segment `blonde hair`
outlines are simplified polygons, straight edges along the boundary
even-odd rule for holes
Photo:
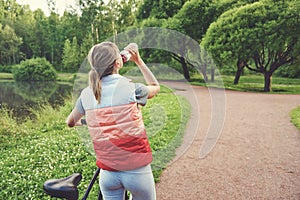
[[[119,50],[117,46],[113,43],[111,42],[103,42],[94,46],[93,46],[89,52],[88,56],[88,60],[91,66],[91,69],[89,73],[89,84],[92,89],[96,99],[98,102],[99,105],[101,101],[101,81],[102,77],[112,74],[114,70],[114,64],[116,60],[119,56]]]

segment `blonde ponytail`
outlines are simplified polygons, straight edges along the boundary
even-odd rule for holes
[[[91,69],[89,73],[89,84],[94,94],[96,99],[98,102],[99,105],[101,101],[101,81],[98,73],[95,69]]]
[[[89,84],[94,93],[95,97],[98,102],[99,105],[101,101],[101,81],[102,77],[112,74],[114,70],[114,64],[117,58],[120,56],[118,47],[113,43],[111,42],[103,42],[94,46],[93,46],[89,52],[88,56],[88,60],[92,68],[89,73]]]

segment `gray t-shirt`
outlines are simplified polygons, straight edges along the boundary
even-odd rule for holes
[[[101,81],[101,102],[99,105],[94,95],[92,90],[89,86],[84,89],[81,94],[76,103],[76,107],[80,113],[85,114],[86,110],[108,107],[117,106],[131,103],[135,102],[141,105],[145,105],[147,103],[148,93],[148,88],[144,84],[131,82],[130,80],[118,74],[114,74],[103,77]]]

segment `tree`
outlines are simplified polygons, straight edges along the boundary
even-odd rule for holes
[[[34,57],[33,56],[33,49],[34,49],[36,45],[36,41],[35,32],[36,31],[35,26],[35,21],[33,12],[30,10],[28,5],[26,5],[22,7],[20,14],[17,16],[16,21],[14,24],[14,28],[17,35],[22,38],[23,42],[21,46],[20,47],[20,51],[24,54],[26,59]]]
[[[15,32],[11,27],[7,25],[3,27],[1,23],[0,26],[0,63],[3,64],[16,64],[19,56],[19,48],[22,43],[22,38],[18,37]]]
[[[185,2],[185,0],[178,0],[174,1],[164,0],[157,1],[153,0],[146,0],[141,4],[139,5],[138,10],[136,15],[137,21],[137,26],[146,27],[162,27],[177,30],[173,26],[178,26],[174,21],[178,20],[171,18],[181,9]],[[176,47],[178,53],[170,52],[166,52],[159,50],[147,50],[143,52],[150,58],[155,56],[152,56],[152,54],[155,54],[156,60],[160,58],[160,61],[170,62],[171,58],[180,63],[182,68],[183,74],[188,81],[190,78],[188,67],[184,56],[186,53],[187,49],[182,46],[185,43],[181,41],[174,41],[174,43],[181,45]],[[146,42],[151,43],[165,43],[164,38],[152,38],[152,40]]]
[[[73,13],[67,12],[65,11],[63,15],[60,19],[59,27],[58,28],[61,35],[62,33],[63,38],[61,39],[65,40],[68,39],[71,41],[75,36],[77,39],[79,44],[80,43],[81,43],[85,34],[86,34],[86,30],[84,30],[80,22],[80,17],[77,13]]]
[[[237,69],[236,80],[240,75],[240,68],[245,67],[251,70],[263,74],[265,79],[264,91],[271,91],[271,78],[273,73],[280,67],[291,62],[300,55],[300,38],[299,34],[300,30],[299,24],[300,20],[300,5],[293,1],[274,2],[273,0],[265,0],[229,10],[220,16],[216,22],[212,23],[205,36],[203,44],[209,51],[216,62],[219,66],[236,63],[238,70]]]
[[[170,17],[173,17],[181,8],[185,2],[187,0],[144,0],[138,7],[137,13],[136,16],[138,22],[142,22],[141,21],[150,17],[154,17],[158,19],[166,19]]]
[[[178,12],[170,19],[166,23],[167,27],[181,32],[188,35],[200,43],[211,23],[215,21],[223,12],[233,7],[239,7],[248,3],[255,1],[256,0],[229,0],[225,1],[221,0],[192,0],[186,2]],[[204,53],[204,48],[200,52],[206,55],[200,55],[196,57],[198,58],[205,57],[208,61],[208,63],[202,62],[205,60],[194,62],[196,61],[188,60],[184,57],[190,57],[187,55],[183,55],[183,58],[180,58],[180,55],[173,55],[174,58],[179,61],[184,65],[189,65],[196,68],[200,69],[202,73],[205,80],[209,80],[206,74],[207,67],[211,67],[211,81],[214,81],[214,73],[215,69],[213,64],[209,64],[211,61],[206,53]],[[189,73],[188,68],[185,68],[184,71],[185,76],[188,77]]]
[[[114,13],[114,20],[116,23],[116,28],[118,32],[122,32],[126,30],[129,27],[134,25],[135,21],[135,15],[137,8],[137,1],[135,0],[121,0],[117,5],[115,10]],[[112,7],[111,9],[113,9]]]
[[[74,71],[79,68],[80,63],[79,57],[79,53],[80,53],[78,49],[77,39],[78,38],[74,37],[71,44],[69,39],[66,40],[64,45],[63,54],[63,61],[64,70],[69,71]]]
[[[203,36],[206,32],[211,22],[212,22],[218,17],[218,13],[216,12],[218,3],[217,5],[213,0],[194,0],[190,1],[187,1],[173,18],[168,19],[168,20],[165,24],[166,27],[186,34],[195,40],[200,42]],[[206,69],[207,65],[202,65],[204,64],[200,60],[194,61],[188,58],[191,52],[184,48],[190,43],[190,39],[186,41],[182,41],[179,45],[181,49],[180,54],[172,54],[172,57],[176,60],[182,65],[183,71],[185,78],[189,79],[190,76],[188,68],[188,65],[200,69],[202,73],[205,80],[207,80]],[[195,56],[200,59],[200,54],[199,56]],[[213,81],[213,75],[212,78]]]
[[[104,3],[102,0],[80,0],[79,2],[81,9],[82,13],[80,19],[80,23],[82,27],[82,30],[84,30],[86,34],[91,34],[92,36],[92,43],[93,45],[101,41],[100,37],[104,37],[104,39],[107,38],[105,32],[111,29],[111,27],[107,28],[107,23],[111,24],[111,20],[110,22],[108,22],[104,20],[105,16],[108,12],[104,13],[105,8]]]
[[[48,38],[47,25],[47,19],[45,15],[41,9],[37,9],[39,10],[34,11],[34,18],[35,22],[34,26],[34,33],[33,37],[35,37],[35,41],[33,46],[32,44],[32,47],[33,57],[46,57],[47,47],[47,45],[46,44],[48,40],[45,38]]]
[[[45,29],[47,32],[46,38],[43,38],[46,40],[45,45],[46,45],[45,54],[46,58],[55,66],[61,63],[62,57],[62,51],[64,42],[63,37],[60,33],[58,28],[59,28],[60,19],[58,14],[51,12],[50,16],[48,17],[46,21],[46,25]]]

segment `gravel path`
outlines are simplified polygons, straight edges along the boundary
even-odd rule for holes
[[[289,112],[300,104],[300,95],[286,95],[247,93],[231,91],[225,91],[225,117],[221,113],[220,119],[213,117],[211,95],[207,88],[194,86],[191,87],[182,82],[164,82],[169,86],[176,89],[178,94],[185,96],[193,106],[191,118],[186,132],[186,136],[182,146],[178,151],[178,156],[162,173],[161,180],[156,186],[158,200],[169,200],[178,199],[182,200],[217,199],[300,199],[300,132],[290,121]],[[207,130],[217,124],[223,128],[219,137],[215,146],[207,156],[201,158],[200,149],[204,146],[203,142],[213,138],[206,137]],[[221,123],[213,122],[218,119]],[[195,94],[195,100],[192,99]]]

